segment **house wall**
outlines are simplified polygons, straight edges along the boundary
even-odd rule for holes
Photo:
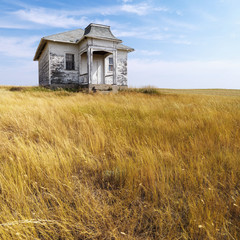
[[[50,64],[50,80],[51,84],[55,84],[59,85],[64,84],[78,84],[79,82],[79,59],[78,52],[79,46],[71,44],[59,43],[51,43],[49,44]],[[67,53],[72,54],[74,54],[75,66],[75,70],[66,70],[65,56]]]
[[[50,84],[54,85],[79,84],[87,84],[88,82],[87,54],[85,53],[81,55],[81,58],[79,58],[81,52],[85,51],[88,46],[93,46],[97,51],[101,51],[112,52],[116,49],[116,42],[94,39],[86,39],[78,45],[65,43],[49,42],[46,46],[44,50],[39,59],[39,84],[44,86]],[[118,50],[116,56],[117,56],[116,63],[116,82],[118,86],[127,86],[127,51]],[[103,63],[104,83],[109,85],[113,84],[113,72],[109,71],[109,57],[112,57],[112,53],[105,58]],[[74,54],[75,66],[75,70],[66,70],[65,56],[67,53]]]
[[[88,40],[86,39],[85,39],[81,41],[79,45],[79,50],[81,53],[81,51],[86,49],[88,44]]]
[[[88,42],[89,45],[93,45],[94,47],[96,46],[109,48],[114,49],[116,44],[115,42],[111,41],[104,40],[98,39],[89,39]]]
[[[80,74],[86,74],[87,72],[87,53],[83,53],[81,56],[80,70]]]
[[[50,46],[46,45],[39,59],[39,84],[40,86],[44,86],[49,85],[49,47]]]
[[[87,84],[88,82],[88,76],[87,61],[87,54],[86,52],[84,53],[80,56],[80,67],[79,72],[80,74],[79,79],[79,83],[82,84]]]
[[[127,84],[127,51],[123,51],[119,50],[117,52],[117,85],[122,86],[126,86]]]
[[[105,67],[105,84],[113,84],[113,72],[111,71],[109,71],[109,58],[114,56],[112,54],[108,56],[105,58],[105,65],[104,63]]]

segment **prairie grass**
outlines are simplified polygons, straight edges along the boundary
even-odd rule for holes
[[[168,92],[160,90],[160,94],[146,94],[133,91],[123,92],[113,95],[87,94],[62,91],[21,90],[11,91],[7,88],[0,88],[0,239],[156,239],[240,239],[240,97],[237,93],[232,95],[226,90],[225,96],[218,96],[218,91],[211,95]]]

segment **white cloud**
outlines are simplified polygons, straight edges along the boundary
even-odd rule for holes
[[[122,4],[118,5],[114,5],[106,7],[96,7],[84,9],[68,10],[58,10],[47,8],[26,7],[19,10],[11,13],[12,17],[16,17],[15,21],[20,20],[24,22],[32,23],[42,25],[54,27],[68,28],[75,27],[82,27],[87,25],[92,19],[87,19],[91,16],[98,15],[108,16],[119,15],[123,13],[130,13],[135,14],[141,16],[148,14],[155,11],[166,11],[166,8],[159,7],[155,7],[148,3],[144,2],[136,4],[131,4],[129,0],[125,0]]]
[[[136,50],[136,53],[138,53],[142,55],[143,56],[158,56],[162,54],[162,52],[155,50],[156,51],[146,50]]]
[[[146,34],[145,32],[138,31],[134,29],[130,30],[130,29],[127,31],[123,30],[113,29],[114,36],[115,34],[118,37],[136,37],[140,38],[139,37]]]
[[[154,7],[153,9],[154,11],[165,12],[169,11],[169,9],[165,7]]]
[[[54,11],[49,9],[41,8],[33,8],[31,9],[22,9],[15,12],[13,14],[19,18],[26,21],[32,22],[38,24],[55,27],[67,28],[74,27],[84,26],[88,24],[90,22],[85,18],[87,17],[82,17],[78,18],[70,16],[70,12]]]
[[[168,11],[168,9],[163,7],[155,7],[149,4],[142,2],[144,3],[134,4],[124,4],[121,6],[121,10],[124,12],[130,13],[134,13],[140,16],[149,14],[150,13],[155,11],[160,12],[165,11],[163,12]]]
[[[36,46],[36,44],[40,39],[40,37],[38,36],[34,36],[32,37],[0,37],[0,53],[4,54],[4,55],[9,57],[24,58],[33,58]]]
[[[23,24],[19,24],[7,22],[4,22],[0,20],[0,28],[5,29],[30,29],[30,27]]]
[[[176,13],[178,16],[183,16],[183,12],[179,10],[177,10]]]
[[[141,4],[134,5],[128,4],[124,4],[121,8],[121,9],[123,12],[134,13],[141,16],[142,15],[146,15],[150,9],[150,6],[149,5],[145,3],[141,3]]]
[[[174,62],[169,62],[165,61],[155,60],[131,59],[130,57],[129,62],[129,85],[132,86],[137,86],[137,87],[150,85],[155,86],[162,88],[234,88],[240,88],[240,73],[239,68],[240,62],[228,61],[196,61]]]
[[[156,12],[163,11],[167,11],[167,9],[163,7],[155,6],[150,2],[143,1],[139,3],[134,4],[132,0],[122,0],[120,4],[111,5],[85,8],[76,8],[72,10],[58,10],[51,8],[38,7],[34,7],[29,5],[19,5],[20,9],[16,11],[10,12],[5,12],[0,18],[0,27],[8,29],[32,29],[46,27],[52,27],[65,28],[67,29],[76,27],[78,28],[87,26],[91,22],[95,22],[96,17],[98,18],[98,22],[104,23],[105,22],[111,23],[111,27],[117,27],[118,23],[111,22],[108,20],[100,20],[105,16],[112,16],[123,15],[127,13],[142,16]]]
[[[159,41],[169,39],[173,36],[172,35],[164,33],[162,33],[159,29],[141,28],[134,28],[128,27],[128,31],[124,30],[121,30],[122,27],[120,25],[119,28],[113,28],[113,33],[118,37],[132,37],[140,39],[151,40],[155,40]]]
[[[196,26],[190,23],[181,21],[177,21],[169,18],[163,18],[164,22],[168,24],[168,25],[176,28],[179,29],[195,30],[196,28]]]
[[[187,45],[191,45],[192,43],[193,42],[186,40],[180,39],[178,40],[172,40],[172,43],[177,44]]]
[[[20,24],[26,27],[23,28],[29,28],[29,24],[41,25],[45,26],[62,28],[83,27],[87,26],[91,22],[96,22],[106,24],[111,24],[111,26],[116,26],[120,24],[114,24],[108,20],[97,20],[93,18],[87,17],[94,14],[99,15],[114,15],[119,14],[122,12],[134,12],[139,15],[144,14],[146,10],[147,6],[139,6],[135,9],[134,7],[126,7],[126,5],[121,6],[115,6],[107,8],[97,8],[87,9],[86,11],[82,10],[66,11],[57,11],[52,9],[42,8],[35,8],[23,9],[13,12],[11,16],[15,17],[15,22],[20,21],[26,24]],[[17,24],[14,25],[17,26]],[[0,24],[1,26],[1,21]]]
[[[195,10],[195,14],[196,14],[201,17],[204,21],[211,22],[217,22],[218,20],[218,18],[212,14],[211,14],[205,10],[197,9]]]

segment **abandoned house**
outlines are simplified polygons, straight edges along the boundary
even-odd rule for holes
[[[111,89],[116,90],[127,87],[127,54],[135,50],[122,44],[122,41],[114,36],[111,31],[109,26],[91,23],[84,30],[80,29],[56,34],[42,38],[37,49],[34,57],[34,61],[38,61],[39,69],[39,86],[46,86],[54,88],[59,87],[66,87],[71,88],[76,86],[85,87],[92,89],[104,90]]]

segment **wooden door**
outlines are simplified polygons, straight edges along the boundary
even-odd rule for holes
[[[95,57],[94,56],[93,65],[93,75],[92,84],[102,84],[103,82],[103,60],[101,58]]]

